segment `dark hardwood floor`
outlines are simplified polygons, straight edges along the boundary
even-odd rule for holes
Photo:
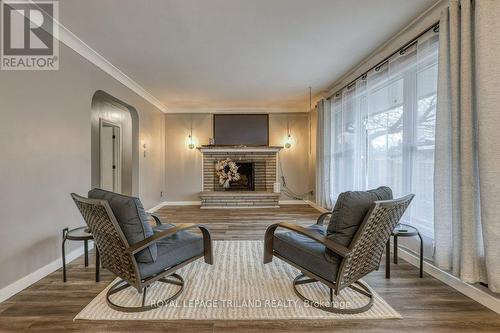
[[[97,332],[258,332],[264,331],[311,332],[350,332],[354,331],[371,332],[500,332],[500,316],[437,280],[427,275],[422,279],[418,278],[418,269],[400,259],[399,265],[392,265],[392,277],[389,281],[385,279],[383,266],[380,271],[371,273],[366,280],[387,302],[403,315],[404,319],[343,321],[321,320],[307,321],[303,320],[273,321],[133,321],[73,321],[74,316],[113,280],[112,274],[103,269],[101,283],[94,283],[94,266],[84,267],[82,257],[69,264],[67,283],[63,283],[61,270],[56,271],[0,305],[0,332],[21,332],[30,331],[63,332],[74,331]],[[168,207],[156,212],[169,222],[176,223],[182,222],[203,223],[209,226],[215,239],[262,239],[265,230],[268,225],[277,221],[287,221],[305,224],[312,224],[320,213],[309,206],[285,206],[279,209],[237,210],[201,210],[197,207]]]

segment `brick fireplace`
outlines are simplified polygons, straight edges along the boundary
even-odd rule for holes
[[[247,208],[278,207],[279,193],[274,193],[274,184],[279,181],[277,177],[278,155],[281,147],[234,147],[212,146],[206,146],[198,148],[203,156],[202,179],[202,191],[200,192],[201,208]],[[224,190],[223,186],[219,183],[215,170],[215,165],[217,161],[226,159],[229,158],[239,165],[239,170],[241,177],[240,181],[232,183],[229,190]]]

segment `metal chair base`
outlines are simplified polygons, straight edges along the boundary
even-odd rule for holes
[[[368,310],[372,307],[374,299],[373,294],[369,286],[360,281],[356,281],[353,285],[349,286],[353,290],[367,297],[368,297],[368,303],[363,306],[357,308],[343,307],[334,306],[333,297],[333,291],[330,287],[330,305],[325,305],[307,298],[300,293],[297,288],[298,285],[320,282],[320,281],[307,277],[305,274],[300,274],[293,280],[293,288],[295,293],[302,301],[307,302],[313,307],[318,309],[332,313],[343,314],[356,314],[364,312]],[[359,287],[354,286],[356,283]]]
[[[145,305],[146,301],[146,295],[147,287],[143,288],[142,306],[131,307],[121,306],[114,303],[110,300],[110,296],[128,288],[132,286],[128,283],[123,280],[121,280],[116,283],[107,291],[106,295],[106,299],[108,306],[115,310],[123,312],[142,312],[154,309],[163,306],[167,305],[178,297],[182,293],[184,286],[184,281],[182,277],[175,273],[173,274],[162,278],[157,281],[163,283],[176,285],[180,287],[178,291],[170,297],[164,300],[158,301],[153,304]],[[168,279],[170,278],[174,278],[176,280]]]

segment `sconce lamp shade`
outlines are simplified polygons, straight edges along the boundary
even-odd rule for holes
[[[288,134],[285,144],[285,148],[287,149],[291,148],[292,144],[292,139],[290,134]]]
[[[191,133],[188,137],[188,148],[192,150],[193,149],[195,148],[195,145],[193,141],[193,140]]]

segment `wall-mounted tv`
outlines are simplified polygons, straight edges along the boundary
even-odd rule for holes
[[[257,146],[269,146],[269,119],[267,114],[215,114],[213,117],[213,128],[214,140],[216,145],[234,145]]]

